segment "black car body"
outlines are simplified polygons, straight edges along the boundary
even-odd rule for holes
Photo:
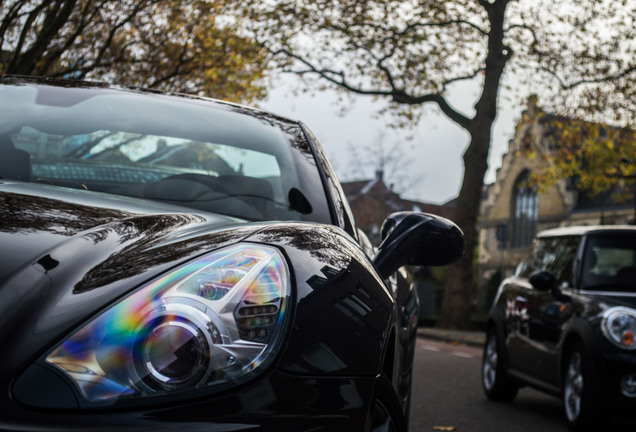
[[[85,83],[3,76],[0,80],[0,394],[0,430],[192,430],[221,431],[258,430],[406,430],[418,299],[401,266],[446,264],[461,255],[464,241],[458,228],[447,220],[419,213],[398,213],[386,219],[384,241],[375,255],[362,233],[358,232],[336,176],[315,139],[303,124],[245,107],[207,99]]]
[[[575,429],[596,428],[598,420],[613,420],[634,424],[633,410],[636,406],[636,258],[636,226],[588,226],[561,228],[545,231],[538,235],[527,257],[518,267],[515,275],[501,282],[488,322],[488,334],[483,358],[482,383],[487,396],[496,400],[509,400],[515,397],[519,385],[529,385],[562,398],[568,424]]]

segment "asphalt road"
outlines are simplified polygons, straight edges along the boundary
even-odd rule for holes
[[[428,431],[489,432],[537,432],[568,432],[562,416],[561,400],[527,388],[521,389],[513,403],[495,403],[486,399],[480,384],[481,348],[450,344],[419,338],[415,356],[415,370],[410,425],[410,432]]]

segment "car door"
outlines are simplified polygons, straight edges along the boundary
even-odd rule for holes
[[[557,282],[556,290],[543,290],[528,283],[528,288],[525,292],[525,307],[520,316],[519,336],[525,349],[525,355],[520,358],[519,369],[547,384],[556,385],[558,377],[558,367],[557,348],[561,335],[561,330],[571,316],[572,310],[566,296],[561,295],[563,290],[567,291],[571,288],[572,280],[572,269],[579,241],[578,237],[555,237],[547,239],[541,239],[536,258],[536,270],[548,271],[554,275]]]
[[[524,336],[528,348],[527,354],[524,358],[524,368],[528,374],[540,380],[550,384],[556,384],[558,367],[556,353],[562,327],[566,320],[567,304],[555,298],[552,293],[532,289],[527,302],[527,321],[524,327]]]
[[[520,371],[524,369],[525,358],[528,350],[527,338],[525,337],[527,322],[527,304],[531,287],[524,278],[514,277],[506,281],[502,291],[503,298],[500,301],[505,309],[506,331],[505,345],[506,344],[509,365],[511,369]]]

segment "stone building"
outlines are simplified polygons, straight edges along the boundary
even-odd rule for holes
[[[559,132],[552,126],[555,120],[562,122],[569,119],[544,113],[536,104],[536,98],[531,97],[507,151],[503,158],[494,183],[485,187],[481,210],[478,264],[478,308],[489,303],[495,281],[500,279],[500,270],[506,276],[511,275],[536,234],[545,229],[562,226],[606,224],[627,224],[634,223],[636,209],[633,201],[621,203],[614,201],[611,191],[595,196],[576,190],[572,179],[561,180],[546,192],[538,195],[536,187],[529,187],[527,181],[531,172],[538,167],[538,159],[525,156],[530,145],[534,149],[553,149],[558,146]]]

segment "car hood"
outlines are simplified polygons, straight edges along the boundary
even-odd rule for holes
[[[636,294],[632,293],[605,293],[603,294],[588,294],[587,296],[595,302],[599,304],[602,310],[617,306],[624,306],[636,309]]]
[[[0,357],[0,375],[6,373],[50,343],[56,341],[75,326],[129,291],[173,267],[209,251],[241,240],[263,226],[224,216],[191,211],[175,206],[117,196],[31,183],[0,181],[0,318],[0,344],[5,354]]]

